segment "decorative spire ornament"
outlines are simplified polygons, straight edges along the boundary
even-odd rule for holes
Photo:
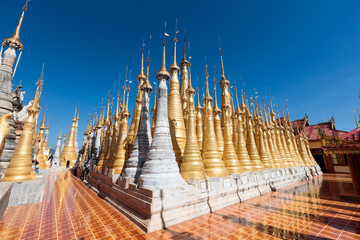
[[[214,67],[214,81],[213,79],[214,85],[214,106],[213,110],[214,114],[214,120],[215,132],[219,150],[219,151],[222,157],[224,149],[224,141],[223,134],[221,126],[221,120],[219,114],[221,113],[221,109],[219,109],[217,102],[216,83],[217,83],[215,73],[215,65]]]
[[[174,44],[174,56],[173,63],[170,67],[170,84],[168,98],[168,113],[171,137],[172,141],[173,149],[175,153],[177,163],[180,166],[184,152],[186,140],[186,131],[185,127],[184,120],[182,105],[180,97],[179,86],[178,74],[180,69],[177,65],[176,60],[176,47],[177,39],[175,33]]]
[[[202,151],[203,143],[203,125],[202,112],[201,112],[203,108],[202,107],[200,104],[199,95],[199,87],[197,87],[197,98],[196,115],[196,132],[199,150]]]
[[[189,80],[190,72],[190,63],[186,58],[186,41],[184,37],[184,55],[183,59],[180,64],[181,66],[181,79],[180,92],[180,96],[185,120],[187,117],[185,113],[185,111],[189,108],[187,107],[188,101],[188,96],[189,96],[187,91],[190,79]]]

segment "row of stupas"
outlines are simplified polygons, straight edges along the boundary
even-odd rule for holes
[[[37,84],[37,89],[34,99],[24,106],[23,101],[25,92],[21,91],[22,85],[17,86],[13,91],[13,81],[23,50],[23,45],[20,40],[20,32],[27,6],[28,1],[25,2],[20,19],[12,36],[4,40],[1,46],[0,55],[0,151],[0,177],[5,181],[15,181],[28,180],[35,177],[33,162],[38,161],[41,169],[45,168],[47,157],[49,154],[48,141],[49,125],[45,126],[45,113],[37,134],[36,132],[37,120],[40,109],[40,99],[43,81],[43,71]]]
[[[210,177],[223,177],[231,174],[301,166],[310,168],[317,165],[310,151],[308,140],[303,133],[295,131],[292,127],[289,114],[284,112],[283,117],[276,118],[276,114],[271,103],[267,106],[256,102],[249,102],[243,91],[239,102],[235,85],[235,102],[230,91],[230,82],[225,76],[222,54],[220,49],[221,77],[219,83],[214,76],[214,93],[212,97],[209,90],[209,76],[206,65],[205,71],[206,87],[205,95],[201,101],[197,90],[197,105],[195,106],[195,90],[192,85],[190,62],[187,58],[185,45],[183,59],[179,67],[176,60],[176,46],[177,40],[175,36],[174,43],[174,54],[173,62],[168,71],[165,65],[165,39],[163,53],[163,63],[156,75],[160,82],[158,89],[155,89],[155,99],[152,111],[152,119],[150,124],[149,100],[152,89],[149,74],[149,56],[147,62],[146,75],[144,71],[144,48],[142,52],[140,73],[137,77],[138,83],[135,105],[129,129],[127,120],[130,116],[128,105],[130,87],[125,85],[122,100],[118,94],[115,113],[112,114],[112,103],[108,99],[106,115],[104,110],[99,116],[90,121],[86,130],[76,167],[89,170],[90,165],[95,165],[98,171],[112,168],[113,174],[121,174],[131,179],[135,182],[141,182],[141,173],[152,158],[152,151],[157,147],[166,149],[168,143],[165,136],[160,145],[154,145],[157,129],[168,128],[171,146],[182,178],[186,180],[198,180]],[[221,108],[219,108],[216,93],[218,83],[221,89]],[[168,94],[166,84],[162,86],[162,78],[170,81]],[[181,69],[181,84],[178,76]],[[166,116],[167,123],[163,123]],[[163,108],[166,101],[166,109]]]
[[[35,166],[42,170],[49,168],[51,165],[58,166],[62,165],[55,160],[60,159],[60,153],[66,158],[73,144],[76,152],[73,156],[77,156],[78,149],[77,140],[77,133],[79,118],[79,114],[75,118],[75,122],[71,129],[69,141],[65,145],[66,133],[64,135],[63,149],[56,149],[60,152],[54,156],[54,161],[49,161],[50,153],[50,147],[48,146],[49,130],[49,120],[46,125],[46,109],[37,131],[36,132],[37,121],[40,110],[40,100],[44,78],[44,65],[37,83],[37,88],[35,96],[26,106],[23,102],[25,92],[21,92],[22,85],[17,86],[15,90],[12,90],[13,80],[23,49],[23,45],[20,40],[20,32],[27,6],[28,1],[26,1],[19,21],[13,35],[2,42],[0,53],[0,77],[1,81],[0,90],[0,177],[4,181],[21,181],[33,179],[35,176]],[[16,55],[19,51],[19,56]]]
[[[72,170],[74,174],[87,182],[94,191],[147,232],[151,232],[225,207],[270,191],[322,174],[321,170],[311,154],[307,137],[303,133],[293,130],[288,112],[277,118],[272,104],[268,107],[255,101],[250,103],[242,92],[240,103],[235,89],[235,102],[230,92],[230,81],[226,79],[222,54],[220,49],[220,58],[222,74],[219,82],[214,78],[214,96],[210,95],[207,65],[205,69],[205,93],[201,103],[198,89],[197,94],[197,104],[195,108],[195,90],[192,85],[190,61],[186,57],[186,51],[181,62],[181,85],[178,76],[180,70],[176,60],[176,46],[177,40],[175,35],[173,62],[168,71],[166,66],[165,39],[163,45],[162,64],[156,75],[159,82],[155,97],[151,121],[149,106],[151,87],[149,71],[150,58],[148,56],[146,75],[144,71],[144,48],[142,52],[140,73],[137,77],[138,83],[135,106],[129,130],[128,125],[129,112],[128,107],[130,87],[124,84],[124,93],[121,102],[119,93],[114,112],[109,97],[106,114],[103,110],[99,116],[89,122],[78,158]],[[221,108],[219,108],[216,95],[218,82],[221,88]],[[169,91],[166,83],[170,78]]]

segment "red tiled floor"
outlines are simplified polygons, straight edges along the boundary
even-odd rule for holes
[[[70,173],[57,170],[51,172],[47,182],[43,203],[12,207],[8,208],[0,223],[0,239],[160,239],[280,239],[360,239],[360,201],[340,198],[340,195],[353,195],[350,176],[346,175],[326,175],[293,185],[249,200],[182,223],[177,224],[166,229],[146,234],[133,223],[90,190]]]

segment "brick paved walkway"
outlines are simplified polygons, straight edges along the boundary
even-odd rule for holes
[[[340,198],[340,195],[352,195],[353,191],[350,177],[346,175],[325,174],[321,177],[272,192],[200,217],[172,226],[165,230],[160,230],[147,235],[133,223],[90,190],[84,184],[67,172],[59,170],[55,171],[52,170],[47,181],[46,190],[43,203],[12,207],[8,208],[0,224],[0,239],[195,239],[298,239],[360,239],[360,201],[348,200],[351,198]]]

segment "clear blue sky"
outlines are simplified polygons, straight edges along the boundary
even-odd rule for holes
[[[182,48],[183,30],[187,29],[187,38],[191,47],[193,81],[199,76],[201,87],[204,81],[204,59],[206,55],[211,79],[213,75],[213,65],[217,64],[217,75],[220,76],[219,43],[218,38],[221,38],[226,74],[239,83],[240,77],[246,82],[246,89],[249,95],[253,94],[255,88],[260,93],[265,94],[265,87],[269,90],[281,108],[287,98],[292,119],[302,118],[306,112],[312,125],[334,116],[337,128],[341,130],[350,130],[354,128],[353,110],[359,109],[358,91],[360,86],[360,1],[307,0],[291,1],[152,1],[66,0],[58,1],[32,0],[26,13],[21,34],[21,40],[24,45],[24,51],[14,81],[15,86],[22,80],[23,88],[26,92],[25,102],[34,97],[35,83],[39,76],[42,64],[45,61],[45,81],[41,104],[44,108],[48,104],[50,123],[50,146],[54,147],[60,130],[65,127],[69,130],[75,106],[79,104],[80,114],[79,144],[81,142],[88,116],[118,81],[119,73],[123,84],[126,63],[132,71],[132,80],[139,73],[142,38],[148,43],[149,34],[152,34],[150,75],[152,82],[156,81],[155,74],[161,64],[161,56],[164,21],[167,21],[167,31],[171,36],[167,41],[167,67],[171,65],[173,50],[172,38],[174,34],[175,20],[178,17],[179,41],[178,64],[182,58]],[[0,39],[11,36],[19,19],[24,0],[1,0],[0,31]],[[129,111],[133,111],[135,91],[132,91]],[[133,80],[132,89],[136,89],[136,81]]]

